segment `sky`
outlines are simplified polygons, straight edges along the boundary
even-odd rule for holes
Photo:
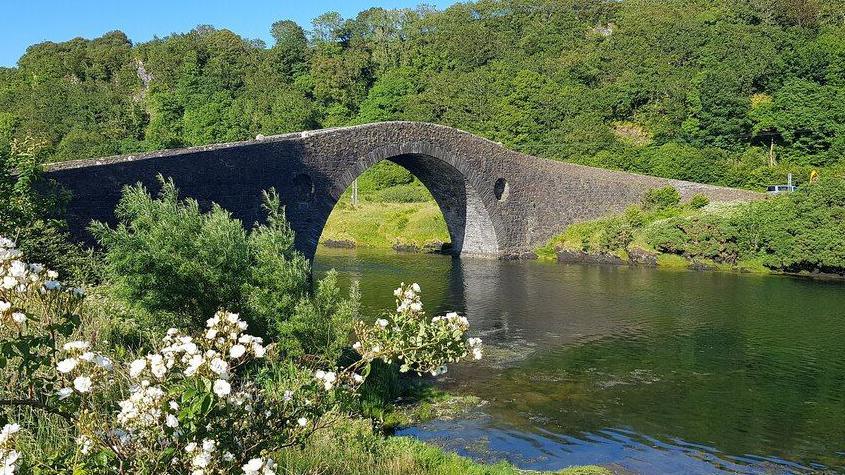
[[[441,9],[453,4],[456,0],[298,0],[43,0],[0,0],[0,66],[14,66],[29,45],[45,41],[61,42],[77,37],[94,38],[112,30],[123,30],[133,42],[142,42],[169,34],[186,32],[201,24],[209,24],[219,28],[226,28],[249,39],[263,39],[269,46],[273,42],[268,30],[274,21],[290,18],[309,30],[312,18],[328,11],[338,11],[345,18],[353,17],[360,11],[373,7],[396,8],[413,7],[423,2]]]

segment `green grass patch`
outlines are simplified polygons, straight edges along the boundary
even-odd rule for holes
[[[527,473],[505,462],[494,464],[481,464],[412,438],[402,437],[384,437],[373,431],[371,425],[361,420],[344,422],[333,428],[318,433],[308,441],[305,447],[286,450],[278,455],[279,474],[295,474],[316,473],[328,475],[411,475],[423,474],[446,475],[513,475]],[[611,475],[610,471],[599,466],[570,467],[555,473],[566,475]]]
[[[446,224],[438,205],[433,200],[420,203],[361,202],[356,206],[339,204],[331,214],[321,237],[321,241],[330,240],[345,240],[354,242],[357,247],[389,248],[398,243],[415,245],[421,247],[429,243],[450,241]]]

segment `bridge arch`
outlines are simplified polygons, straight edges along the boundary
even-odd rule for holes
[[[502,224],[497,212],[498,202],[489,198],[495,194],[495,184],[482,176],[465,161],[451,153],[422,142],[407,142],[399,146],[380,146],[354,160],[339,174],[327,181],[327,189],[323,195],[326,199],[316,207],[320,211],[301,237],[306,255],[313,256],[329,216],[343,194],[355,179],[371,167],[382,161],[388,161],[401,166],[422,182],[437,203],[446,223],[452,245],[451,252],[457,255],[498,256],[502,251],[498,229]],[[297,194],[301,194],[301,188],[295,188]],[[486,188],[490,188],[489,193],[482,193]],[[298,197],[293,200],[305,201]]]

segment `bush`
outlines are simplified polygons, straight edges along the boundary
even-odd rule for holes
[[[66,230],[66,224],[60,215],[65,199],[57,188],[46,182],[41,172],[40,144],[30,139],[12,142],[0,150],[0,222],[0,235],[11,236],[17,241],[17,246],[37,262],[45,264],[76,281],[94,279],[96,274],[96,267],[89,253],[83,252],[80,246],[70,242]]]
[[[272,475],[283,449],[304,443],[314,432],[349,418],[345,415],[375,361],[401,360],[403,371],[438,374],[446,371],[445,364],[467,357],[481,358],[481,339],[467,338],[468,320],[453,313],[430,318],[423,312],[417,283],[395,290],[397,310],[372,324],[356,323],[357,342],[352,346],[360,358],[345,366],[323,368],[311,358],[308,365],[278,360],[279,341],[267,342],[246,332],[249,325],[236,314],[221,310],[189,334],[170,327],[154,351],[134,359],[119,357],[120,347],[95,348],[96,342],[72,338],[81,326],[90,323],[79,311],[85,294],[78,289],[64,287],[54,272],[36,264],[27,264],[12,242],[0,237],[0,334],[0,367],[9,368],[12,376],[0,382],[0,462],[7,473],[111,473],[158,473],[163,466],[170,473],[258,473]],[[20,453],[19,432],[36,435],[35,440]],[[48,440],[37,438],[49,432]],[[15,411],[22,406],[31,411]]]
[[[238,308],[258,335],[279,339],[288,355],[313,354],[332,359],[337,357],[337,342],[344,338],[357,308],[356,298],[342,299],[333,274],[318,283],[312,296],[309,263],[294,247],[294,235],[286,221],[277,196],[273,190],[265,194],[265,208],[268,214],[267,224],[257,225],[249,232],[225,210],[215,204],[208,213],[201,212],[198,203],[191,199],[180,200],[174,182],[161,178],[162,190],[155,200],[142,185],[126,188],[115,212],[120,223],[113,229],[102,223],[93,223],[91,230],[105,250],[105,277],[117,297],[149,313],[152,317],[149,323],[162,329],[162,315],[174,315],[181,327],[202,328],[206,317],[223,308]]]
[[[680,194],[672,185],[660,188],[652,189],[647,192],[642,199],[642,205],[645,210],[661,210],[676,206],[680,203]]]
[[[708,197],[702,194],[696,194],[690,199],[689,206],[694,209],[700,209],[708,205],[709,205],[710,201]]]

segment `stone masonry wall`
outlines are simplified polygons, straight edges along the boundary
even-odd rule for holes
[[[262,219],[260,191],[274,186],[279,192],[296,236],[296,246],[310,258],[314,253],[324,225],[341,194],[361,172],[385,158],[406,167],[429,188],[442,210],[458,253],[498,256],[518,254],[534,249],[570,224],[625,209],[651,188],[673,185],[685,199],[700,192],[715,202],[760,199],[763,195],[746,191],[588,167],[538,158],[511,151],[493,142],[453,128],[426,123],[387,122],[360,126],[313,131],[268,137],[259,140],[142,154],[52,164],[46,173],[74,194],[67,211],[71,232],[80,239],[91,241],[86,229],[91,220],[113,222],[113,210],[124,186],[141,182],[153,192],[158,191],[157,174],[173,178],[183,196],[195,197],[204,207],[215,201],[249,225]]]

